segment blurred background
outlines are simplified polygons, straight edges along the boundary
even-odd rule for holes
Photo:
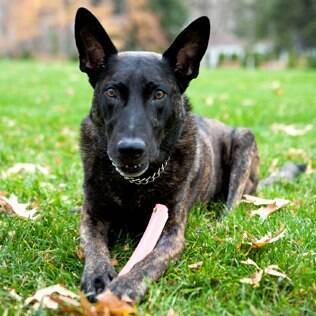
[[[151,50],[162,51],[174,37],[189,21],[201,15],[208,15],[212,23],[212,33],[209,50],[204,59],[204,65],[210,67],[249,67],[274,68],[278,69],[289,67],[316,68],[316,0],[157,0],[55,0],[51,1],[43,0],[0,0],[0,57],[12,58],[73,59],[77,56],[74,42],[73,29],[74,16],[78,6],[84,6],[92,10],[102,23],[119,49],[126,50]]]

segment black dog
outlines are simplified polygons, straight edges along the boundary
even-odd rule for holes
[[[92,301],[97,294],[108,288],[119,296],[127,295],[133,299],[144,296],[147,282],[158,279],[168,267],[168,262],[180,255],[184,245],[184,235],[188,211],[194,202],[208,202],[218,198],[225,199],[228,210],[245,193],[254,192],[257,186],[258,156],[253,134],[248,129],[233,129],[215,121],[198,117],[190,112],[190,106],[184,94],[189,82],[198,75],[200,62],[208,45],[210,26],[208,17],[201,17],[188,26],[162,55],[149,52],[128,52],[118,53],[109,37],[96,18],[86,9],[80,8],[77,13],[75,25],[75,35],[80,57],[80,69],[87,74],[94,89],[94,94],[90,115],[82,121],[81,136],[81,151],[84,169],[84,186],[85,200],[81,221],[81,237],[85,253],[85,265],[82,280],[82,287]],[[120,229],[144,232],[155,203],[165,204],[169,210],[169,219],[154,250],[126,275],[118,277],[111,263],[108,247],[109,231],[114,239]]]

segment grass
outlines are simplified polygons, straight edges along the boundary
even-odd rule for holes
[[[0,61],[0,173],[18,162],[30,162],[50,167],[50,175],[37,174],[17,175],[0,180],[0,192],[15,193],[23,203],[28,201],[39,209],[40,219],[36,221],[23,220],[6,214],[0,214],[0,315],[24,315],[32,312],[10,297],[7,292],[12,288],[25,299],[38,288],[61,283],[74,291],[78,290],[83,263],[77,256],[79,241],[79,214],[70,210],[82,204],[82,173],[78,150],[78,131],[81,118],[88,112],[92,91],[85,78],[74,64]],[[293,183],[281,183],[259,192],[259,196],[291,199],[292,204],[276,213],[263,223],[249,215],[250,206],[240,205],[222,221],[215,221],[215,212],[220,206],[216,205],[212,208],[195,207],[191,212],[186,235],[186,247],[182,257],[171,265],[164,277],[151,286],[145,301],[138,306],[141,315],[165,315],[171,307],[180,315],[316,315],[316,233],[316,173],[309,175],[303,175]],[[274,71],[210,70],[202,72],[200,78],[193,82],[188,92],[196,112],[216,118],[234,126],[246,126],[252,128],[256,135],[261,156],[261,175],[266,176],[272,163],[280,166],[287,160],[303,161],[303,157],[291,154],[290,148],[302,149],[316,167],[316,97],[315,93],[316,73],[299,71]],[[290,277],[292,281],[265,275],[258,288],[243,284],[239,280],[252,274],[255,269],[240,262],[251,257],[261,268],[275,263]],[[247,254],[247,250],[239,247],[245,232],[257,237],[277,231],[282,223],[288,230],[286,237],[260,250]],[[303,136],[291,137],[281,132],[273,132],[271,128],[272,123],[294,124],[300,128],[312,123],[314,128]],[[127,256],[123,250],[116,250],[115,254],[121,265]],[[188,265],[200,261],[204,262],[199,269],[190,269]],[[43,310],[33,315],[46,315],[50,313]]]

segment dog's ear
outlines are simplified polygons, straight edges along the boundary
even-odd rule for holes
[[[183,93],[192,79],[198,77],[200,62],[207,48],[210,34],[210,22],[207,16],[203,16],[194,21],[179,34],[169,48],[164,52],[163,57],[171,66],[174,72],[180,88]]]
[[[91,12],[84,8],[79,8],[76,14],[75,21],[75,39],[79,54],[80,66],[80,70],[88,74],[90,82],[94,87],[100,73],[105,66],[107,60],[112,54],[117,54],[117,50],[106,32],[98,20]]]

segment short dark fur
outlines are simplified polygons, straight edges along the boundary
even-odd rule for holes
[[[256,188],[259,161],[254,136],[248,129],[234,129],[216,121],[199,117],[191,113],[188,101],[183,94],[192,79],[197,77],[200,63],[208,44],[210,28],[208,17],[201,17],[190,24],[177,38],[162,56],[154,53],[128,52],[118,54],[109,37],[94,16],[87,9],[80,8],[77,13],[75,27],[76,41],[80,57],[80,69],[88,74],[90,82],[94,89],[94,96],[89,116],[83,120],[81,128],[81,151],[84,170],[84,185],[85,201],[81,218],[81,238],[85,253],[85,265],[82,280],[82,287],[92,301],[98,293],[109,287],[118,296],[127,295],[133,299],[144,297],[147,281],[154,281],[163,274],[169,262],[180,255],[184,245],[184,235],[188,211],[195,202],[207,203],[217,198],[225,199],[228,210],[241,198],[242,194],[254,192]],[[165,204],[169,210],[169,218],[155,249],[126,275],[118,277],[111,263],[108,247],[108,232],[112,232],[115,240],[120,229],[143,232],[156,203]],[[154,174],[169,157],[169,161],[164,173],[153,182],[146,185],[136,185],[126,180],[115,169],[111,162],[124,174],[133,177],[133,172],[138,172],[140,177],[147,177]]]

